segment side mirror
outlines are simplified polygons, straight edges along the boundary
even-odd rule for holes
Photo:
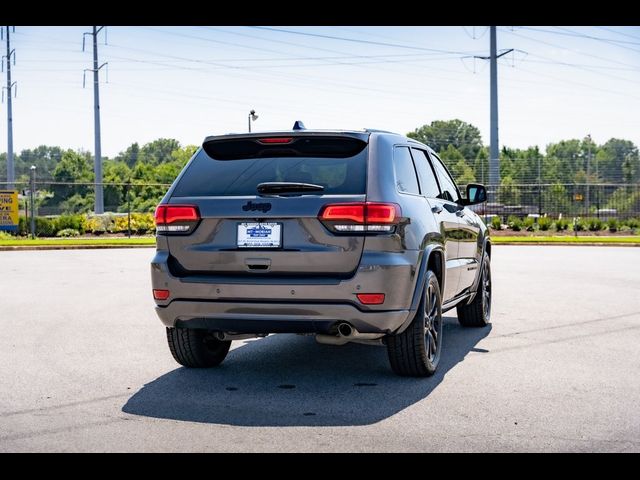
[[[487,201],[487,194],[486,187],[481,184],[468,184],[466,187],[466,198],[465,205],[473,205],[482,203]]]

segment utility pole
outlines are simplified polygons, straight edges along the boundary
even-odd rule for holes
[[[30,197],[31,211],[30,226],[31,236],[33,240],[35,237],[35,203],[34,199],[35,189],[36,165],[32,165],[30,168]]]
[[[590,172],[591,150],[591,137],[589,133],[585,138],[588,143],[588,147],[586,175],[586,203],[585,201],[586,207],[586,215],[588,215],[590,210]]]
[[[93,72],[94,94],[94,121],[95,137],[94,168],[95,178],[94,182],[95,200],[95,204],[94,208],[95,214],[100,214],[104,213],[103,189],[102,180],[101,136],[100,119],[99,84],[99,70],[107,64],[106,62],[98,67],[98,55],[97,38],[98,34],[104,27],[93,26],[92,32],[85,32],[83,35],[83,52],[85,48],[85,41],[86,35],[92,35],[93,47],[93,68],[84,70],[85,76],[87,71]],[[83,76],[83,89],[85,84]],[[106,43],[106,33],[105,35],[105,45]]]
[[[513,51],[512,48],[497,54],[496,26],[490,26],[490,54],[488,57],[484,56],[474,56],[477,58],[490,61],[490,148],[489,171],[489,184],[497,187],[500,183],[499,148],[498,123],[498,99],[497,76],[497,59]],[[493,199],[488,199],[495,202],[495,194],[493,194]]]
[[[541,160],[542,156],[539,152],[537,156],[538,158],[538,210],[538,214],[540,218],[542,214],[542,196],[541,175]]]
[[[14,67],[15,65],[15,49],[12,50],[10,46],[10,27],[6,25],[6,56],[3,56],[3,61],[6,57],[7,71],[7,80],[6,87],[3,87],[3,95],[6,88],[7,94],[7,126],[8,130],[7,151],[7,189],[14,189],[15,171],[13,153],[12,102],[12,90],[13,88],[14,97],[17,93],[16,82],[12,82],[11,77],[11,57],[13,56]],[[15,34],[15,26],[12,29]]]

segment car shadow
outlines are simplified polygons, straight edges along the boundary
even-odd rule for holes
[[[373,424],[391,416],[428,396],[438,385],[449,371],[473,351],[483,354],[487,350],[474,348],[479,341],[490,333],[492,327],[478,328],[462,328],[454,317],[445,317],[442,358],[436,374],[428,378],[397,377],[390,369],[385,348],[351,343],[340,347],[317,344],[313,337],[281,334],[251,341],[231,351],[222,366],[211,369],[196,369],[178,368],[148,383],[128,400],[121,410],[126,413],[157,418],[241,426],[337,426]]]

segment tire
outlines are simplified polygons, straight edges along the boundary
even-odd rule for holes
[[[436,275],[431,271],[427,271],[427,276],[421,301],[415,316],[410,324],[402,333],[391,336],[387,338],[387,351],[391,367],[394,372],[401,376],[426,377],[434,374],[441,358],[443,325],[441,305],[442,305],[440,288]]]
[[[490,262],[488,255],[483,256],[482,268],[480,274],[480,281],[478,286],[478,290],[472,302],[466,305],[459,305],[457,309],[458,322],[465,327],[482,327],[487,326],[490,322],[492,288]]]
[[[225,358],[231,345],[231,341],[221,341],[215,338],[208,330],[179,328],[166,328],[168,344],[171,352],[175,360],[180,364],[186,367],[193,368],[204,368],[218,366]]]

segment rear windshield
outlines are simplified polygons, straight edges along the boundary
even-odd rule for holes
[[[324,187],[323,194],[364,194],[366,182],[367,143],[360,140],[349,138],[335,138],[300,142],[296,141],[293,145],[262,145],[253,140],[240,140],[211,142],[200,149],[180,180],[173,193],[174,196],[244,196],[257,194],[256,185],[265,182],[294,182],[318,184]]]

